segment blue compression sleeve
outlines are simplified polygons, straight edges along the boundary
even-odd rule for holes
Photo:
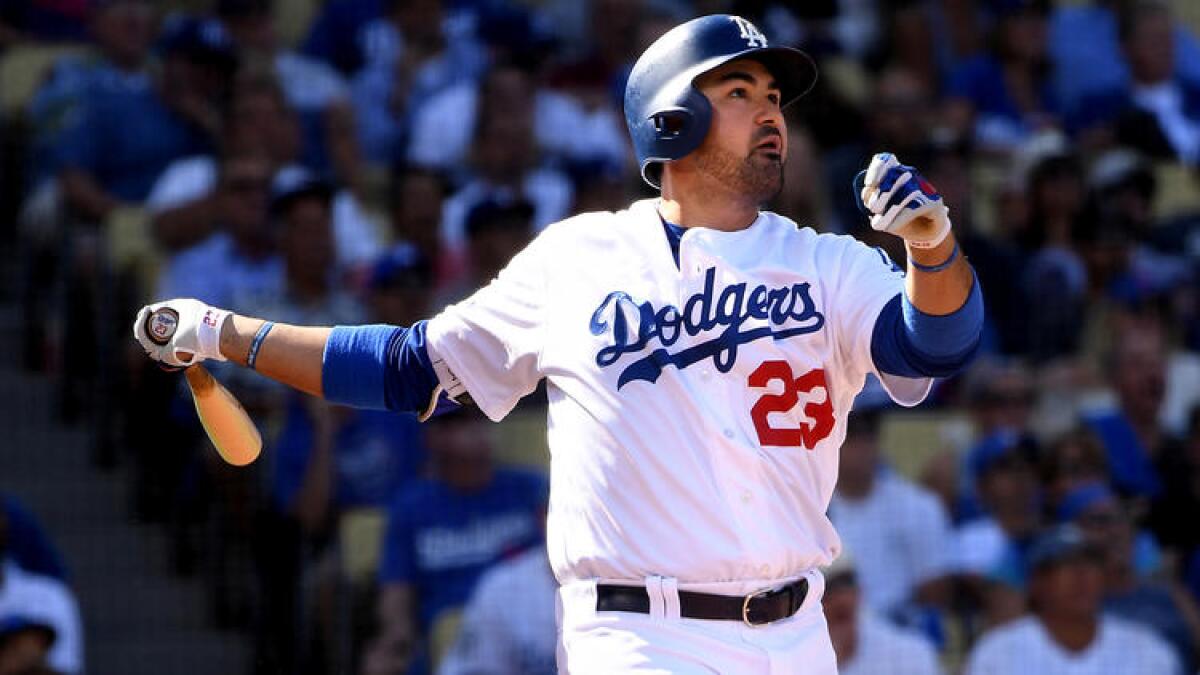
[[[362,408],[417,412],[426,409],[438,381],[425,347],[425,321],[419,321],[410,328],[385,325],[375,325],[334,328],[326,345],[322,370],[324,397],[331,402]]]
[[[913,306],[905,293],[900,293],[883,308],[874,326],[871,345],[872,358],[879,372],[904,377],[947,377],[958,372],[970,362],[979,346],[983,330],[984,306],[978,279],[975,278],[972,288],[964,305],[951,314],[940,316],[926,314]]]

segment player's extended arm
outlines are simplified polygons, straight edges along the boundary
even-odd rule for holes
[[[947,208],[937,191],[913,168],[902,165],[891,153],[881,153],[874,156],[859,185],[862,203],[871,215],[871,224],[874,229],[891,233],[904,239],[908,256],[908,268],[905,291],[881,311],[872,339],[872,356],[880,371],[903,376],[947,376],[965,367],[978,348],[983,328],[983,300],[974,272],[965,259],[953,234]]]
[[[205,359],[226,360],[252,367],[265,376],[309,394],[354,407],[428,413],[440,390],[438,378],[424,343],[425,321],[410,327],[379,325],[331,328],[287,325],[238,315],[193,299],[175,299],[143,307],[134,321],[133,333],[150,358],[169,367],[182,367]],[[177,324],[162,332],[170,338],[160,345],[150,337],[160,326],[151,316]]]

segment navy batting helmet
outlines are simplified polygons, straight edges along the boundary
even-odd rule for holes
[[[643,177],[651,186],[660,187],[661,164],[684,157],[701,145],[709,129],[712,110],[710,101],[693,85],[697,77],[730,61],[745,57],[761,62],[776,79],[781,92],[781,106],[785,107],[809,91],[816,80],[816,67],[811,58],[801,50],[785,47],[769,47],[766,37],[747,19],[729,15],[710,15],[691,20],[670,30],[653,43],[635,63],[626,86],[624,100],[625,117]]]

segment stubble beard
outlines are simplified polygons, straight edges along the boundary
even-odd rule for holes
[[[698,171],[710,177],[715,184],[722,186],[736,194],[743,195],[760,206],[771,201],[781,192],[783,185],[783,171],[784,163],[782,159],[774,160],[755,152],[747,156],[740,157],[721,148],[701,148],[696,151],[696,166]]]

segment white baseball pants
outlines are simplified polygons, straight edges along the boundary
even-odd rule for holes
[[[679,611],[678,586],[673,578],[651,577],[645,580],[651,607],[651,614],[608,611],[596,612],[596,584],[605,582],[592,580],[569,583],[559,588],[558,601],[559,626],[558,665],[559,675],[760,675],[837,675],[837,665],[821,606],[824,581],[819,571],[808,572],[809,593],[795,615],[767,625],[752,627],[741,622],[680,618]],[[749,581],[683,585],[682,590],[740,596],[782,583],[777,581],[761,585]],[[615,580],[609,583],[630,584]]]

